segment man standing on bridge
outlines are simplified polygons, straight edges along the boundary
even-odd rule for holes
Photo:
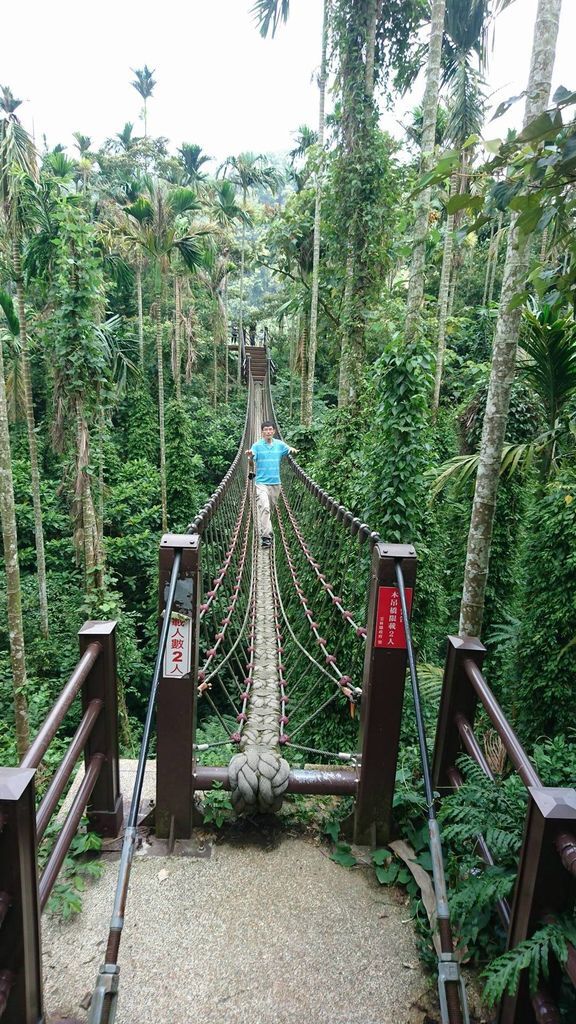
[[[249,459],[251,473],[255,462],[256,467],[255,480],[257,509],[262,547],[267,548],[271,546],[273,535],[271,521],[271,511],[276,505],[280,491],[280,464],[283,457],[289,453],[296,453],[296,449],[292,448],[282,441],[274,437],[275,431],[274,423],[265,420],[262,424],[262,439],[256,442],[246,453]]]

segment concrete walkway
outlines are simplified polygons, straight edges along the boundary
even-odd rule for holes
[[[312,840],[256,828],[249,832],[238,831],[235,841],[196,840],[183,856],[158,856],[159,844],[145,840],[134,860],[120,955],[120,998],[116,1024],[424,1024],[431,986],[420,970],[407,905],[401,892],[379,886],[370,867],[342,868],[329,859],[329,849]],[[106,854],[103,876],[85,893],[83,913],[66,925],[46,916],[43,923],[46,1006],[51,1021],[71,1016],[85,1022],[87,1004],[105,948],[117,872],[117,854]]]

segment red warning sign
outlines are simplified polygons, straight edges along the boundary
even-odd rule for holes
[[[397,587],[379,586],[374,643],[374,648],[401,649],[406,649],[407,646],[399,591]],[[413,592],[412,588],[406,588],[406,601],[409,614],[411,610]]]

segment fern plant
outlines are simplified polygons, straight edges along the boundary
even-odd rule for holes
[[[487,979],[483,996],[490,1006],[499,1001],[506,992],[512,995],[517,991],[522,972],[527,969],[530,992],[535,991],[542,976],[548,979],[551,955],[554,955],[561,964],[566,962],[568,953],[567,943],[575,944],[576,940],[576,919],[572,917],[565,917],[554,922],[546,924],[533,933],[529,938],[494,960],[482,974]]]

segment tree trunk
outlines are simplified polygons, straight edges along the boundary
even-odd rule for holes
[[[176,400],[181,401],[182,396],[181,389],[181,303],[180,281],[176,274],[174,280],[174,299],[175,303],[174,322],[174,342],[173,365],[173,376],[175,387]]]
[[[500,242],[503,231],[502,225],[503,221],[503,215],[501,212],[498,217],[498,223],[494,243],[494,249],[488,295],[488,305],[493,301],[495,281],[496,274],[499,256]]]
[[[215,409],[217,407],[218,399],[217,391],[218,385],[218,346],[219,330],[220,326],[218,309],[216,308],[213,319],[213,405]],[[216,303],[218,301],[216,297]]]
[[[225,337],[224,339],[225,347],[225,404],[228,404],[229,400],[229,350],[230,340],[228,316],[228,274],[225,275],[224,282],[224,298],[223,298],[225,314]]]
[[[381,10],[383,0],[369,0],[367,14],[366,45],[365,74],[365,94],[367,99],[372,99],[374,88],[375,54],[377,25]]]
[[[453,214],[448,214],[446,221],[444,242],[442,267],[438,299],[438,336],[434,388],[432,409],[434,418],[438,409],[443,371],[445,348],[446,324],[452,265],[454,234],[454,218]],[[457,172],[452,175],[450,187],[450,196],[457,194],[459,187],[459,176]]]
[[[103,549],[104,513],[104,449],[106,434],[106,421],[104,407],[100,402],[98,414],[98,513],[97,518],[99,561],[100,563]]]
[[[445,13],[445,0],[433,0],[425,90],[422,106],[423,122],[421,149],[421,173],[425,174],[431,167],[435,145],[436,127],[441,65],[440,61]],[[413,236],[413,245],[407,301],[405,329],[405,342],[409,343],[413,341],[418,332],[424,293],[425,265],[425,254],[428,225],[431,190],[427,188],[419,192],[415,205],[415,220]]]
[[[238,329],[238,357],[237,380],[237,387],[239,392],[241,387],[242,369],[243,328],[243,307],[244,285],[245,259],[245,246],[246,226],[243,220],[242,227],[241,250],[240,296],[239,322]],[[245,213],[246,211],[246,197],[247,199],[246,189],[243,190],[243,207]]]
[[[29,746],[29,729],[26,693],[27,685],[23,623],[15,509],[5,385],[2,345],[0,341],[0,511],[5,562],[7,610],[15,719],[15,729],[18,755],[21,759]]]
[[[28,354],[28,339],[23,280],[21,264],[20,242],[17,237],[13,243],[13,269],[17,295],[19,326],[19,334],[21,345],[21,361],[25,411],[30,459],[31,486],[33,506],[39,599],[40,627],[45,638],[49,632],[46,571],[42,513],[40,491],[40,479],[29,359]]]
[[[301,320],[300,347],[301,380],[300,399],[300,424],[304,426],[304,414],[308,384],[309,373],[308,350],[309,339],[308,334],[308,319],[306,313],[303,312]]]
[[[160,453],[160,469],[162,516],[162,529],[165,534],[168,528],[167,519],[167,494],[166,471],[164,399],[163,347],[162,342],[162,327],[160,299],[155,306],[157,366],[158,384],[159,439]]]
[[[343,306],[338,404],[339,408],[349,405],[356,400],[364,353],[366,313],[366,292],[364,280],[365,268],[358,245],[358,227],[352,216],[347,239],[347,257]],[[365,42],[364,75],[364,108],[359,116],[351,117],[356,87],[353,70],[345,66],[342,70],[343,86],[343,119],[345,124],[344,147],[349,156],[353,156],[354,150],[370,144],[369,119],[373,101],[375,70],[375,54],[377,26],[383,0],[362,0],[361,6],[364,14],[358,27]]]
[[[354,256],[351,245],[349,243],[346,265],[343,304],[343,329],[340,364],[338,400],[338,409],[349,405],[352,395],[352,379],[353,375],[351,346],[350,341],[349,323],[351,315],[351,309],[354,275]]]
[[[87,594],[102,586],[102,569],[97,520],[91,486],[91,479],[89,471],[90,455],[89,430],[81,398],[76,398],[76,438],[77,442],[76,459],[76,497],[80,513],[85,584],[85,590]]]
[[[136,271],[136,287],[137,299],[138,321],[139,358],[140,369],[143,370],[144,364],[144,343],[143,320],[142,282],[142,262],[140,253],[137,258]]]
[[[494,255],[495,230],[494,223],[492,220],[491,226],[487,256],[482,303],[483,308],[487,305],[490,280],[492,269],[492,262]]]
[[[322,185],[321,177],[322,173],[321,166],[317,171],[315,185],[315,201],[313,247],[313,259],[311,293],[310,324],[308,352],[308,368],[302,415],[302,424],[309,427],[312,422],[313,401],[317,340],[320,244]],[[319,112],[318,143],[319,151],[323,151],[324,144],[325,110],[325,92],[327,72],[327,47],[330,0],[324,0],[321,67],[319,81]]]
[[[521,313],[521,308],[510,310],[510,301],[523,287],[527,274],[530,237],[521,237],[516,227],[517,214],[513,213],[510,225],[499,310],[494,339],[491,375],[484,419],[479,463],[469,531],[459,629],[461,635],[479,636],[481,631],[493,525],[503,444],[505,439],[511,387],[514,378]],[[536,17],[524,125],[534,120],[546,107],[549,97],[562,0],[539,0]]]

